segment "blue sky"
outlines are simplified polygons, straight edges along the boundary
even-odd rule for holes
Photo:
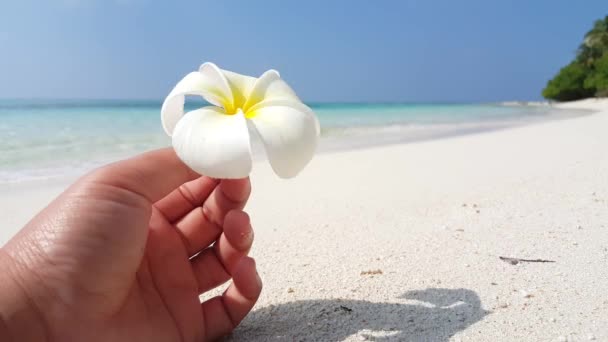
[[[573,57],[576,48],[594,20],[608,14],[608,0],[569,1],[563,0],[526,1],[450,0],[401,1],[379,0],[234,1],[72,0],[13,0],[0,3],[0,98],[127,98],[162,99],[179,78],[205,61],[212,61],[223,68],[246,74],[257,75],[270,68],[277,69],[305,101],[460,102],[481,102],[517,99],[539,99],[541,89],[552,75]]]

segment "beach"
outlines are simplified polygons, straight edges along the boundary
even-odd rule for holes
[[[264,160],[257,161],[251,176],[253,192],[246,210],[250,213],[256,234],[253,252],[265,286],[257,306],[228,340],[239,341],[563,341],[608,340],[608,100],[587,100],[579,102],[555,105],[566,110],[590,110],[588,114],[461,135],[348,150],[332,149],[316,156],[308,167],[294,180],[279,180]],[[26,221],[76,178],[75,174],[67,177],[4,184],[0,193],[0,243],[6,242]],[[529,261],[504,260],[500,257],[525,259]]]

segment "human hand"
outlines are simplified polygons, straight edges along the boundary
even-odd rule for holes
[[[256,270],[254,260],[246,256],[253,242],[253,234],[247,214],[242,211],[250,192],[249,179],[219,181],[196,174],[183,164],[170,148],[151,152],[101,168],[82,178],[57,198],[0,250],[0,340],[38,341],[196,341],[216,339],[231,332],[252,308],[260,293],[262,285]],[[231,279],[233,283],[222,295],[200,303],[199,295]]]

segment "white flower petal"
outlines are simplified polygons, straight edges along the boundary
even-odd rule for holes
[[[281,79],[279,73],[274,70],[267,71],[258,78],[248,95],[246,104],[243,107],[246,112],[249,108],[265,100],[288,100],[296,102],[300,102],[300,100],[295,93],[289,86],[288,84]]]
[[[248,110],[252,117],[256,115],[259,109],[266,107],[277,106],[282,106],[291,107],[298,110],[302,112],[310,112],[314,118],[316,128],[317,136],[321,135],[320,134],[320,124],[313,111],[307,106],[303,103],[299,101],[285,100],[280,99],[278,100],[265,100],[256,104]]]
[[[307,164],[312,158],[317,147],[319,136],[318,121],[311,109],[299,102],[279,100],[277,101],[265,101],[254,107],[255,111],[250,119],[259,134],[264,145],[271,165],[276,174],[282,178],[290,178],[296,176]]]
[[[233,104],[231,89],[224,75],[218,67],[211,63],[206,63],[200,66],[199,71],[190,73],[183,78],[174,88],[164,101],[161,111],[161,118],[163,126],[167,134],[171,136],[176,125],[184,113],[184,109],[185,95],[196,95],[201,96],[207,101],[217,106],[223,106],[228,110],[232,110]]]
[[[256,81],[256,78],[221,69],[222,72],[226,78],[231,89],[234,101],[234,106],[237,108],[241,108],[245,103],[246,99],[254,85]]]
[[[182,161],[196,172],[215,178],[225,179],[244,178],[248,176],[252,167],[250,140],[246,120],[242,113],[227,115],[219,107],[205,107],[200,109],[186,113],[176,125],[172,140],[174,149]]]
[[[234,105],[233,94],[228,81],[223,71],[213,63],[208,62],[201,65],[198,72],[208,80],[209,84],[208,88],[212,98],[213,96],[221,101],[217,103],[207,100],[211,103],[217,106],[221,106],[230,111],[235,108],[228,108]]]

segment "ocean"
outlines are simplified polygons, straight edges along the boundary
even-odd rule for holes
[[[160,121],[160,101],[94,100],[0,100],[0,184],[12,183],[80,174],[98,165],[156,148],[170,146],[170,139],[163,132]],[[430,139],[509,127],[554,119],[559,119],[586,114],[582,111],[560,110],[547,106],[537,106],[494,104],[374,104],[310,103],[322,123],[320,152],[335,150]],[[187,109],[193,109],[204,105],[197,102],[187,102]],[[263,152],[258,148],[253,148],[257,158],[263,158]]]

